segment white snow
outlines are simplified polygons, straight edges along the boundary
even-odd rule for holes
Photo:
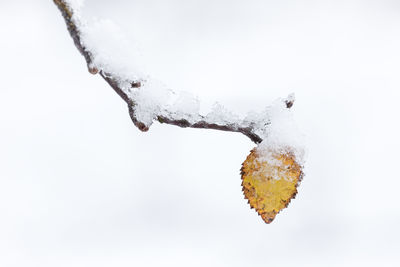
[[[74,13],[76,14],[80,13],[84,5],[85,1],[86,0],[66,0],[65,2],[70,6],[73,11],[74,9]]]
[[[136,119],[149,127],[159,115],[174,120],[185,120],[193,124],[200,121],[220,125],[228,125],[233,128],[244,128],[249,127],[255,129],[252,131],[264,140],[259,146],[259,151],[274,151],[282,153],[291,153],[295,155],[301,165],[304,158],[303,137],[295,124],[291,110],[287,108],[284,99],[278,99],[262,112],[249,112],[246,117],[241,117],[228,110],[219,103],[215,103],[209,113],[204,116],[200,116],[200,102],[197,97],[185,92],[174,91],[168,88],[165,84],[146,73],[145,61],[137,48],[129,42],[116,24],[109,20],[93,18],[84,19],[82,13],[83,1],[68,0],[69,5],[74,9],[73,20],[79,28],[83,45],[92,55],[91,65],[116,79],[123,90],[135,103],[134,112]],[[131,88],[131,81],[140,81],[142,85],[138,88]],[[286,100],[294,102],[294,95],[290,95]]]
[[[265,131],[264,135],[265,137],[264,141],[259,145],[258,150],[261,151],[274,151],[282,154],[289,153],[293,154],[300,165],[304,164],[305,149],[304,148],[305,138],[299,129],[295,121],[294,120],[292,110],[287,108],[285,102],[277,99],[266,111],[269,116],[269,126],[258,130]],[[262,123],[259,127],[263,127]]]

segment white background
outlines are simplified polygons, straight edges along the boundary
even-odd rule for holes
[[[171,126],[154,124],[148,133],[141,133],[131,123],[125,104],[100,77],[88,75],[83,59],[73,45],[59,12],[51,1],[1,1],[0,7],[0,266],[366,266],[400,266],[399,154],[400,38],[400,2],[395,0],[345,1],[260,1],[196,0],[87,1],[86,14],[113,19],[140,50],[152,74],[174,89],[190,91],[206,101],[217,100],[236,112],[259,111],[273,100],[294,92],[297,99],[293,110],[299,126],[306,135],[308,154],[304,179],[295,200],[268,226],[250,209],[241,192],[239,168],[253,145],[244,135],[207,130],[183,129]]]

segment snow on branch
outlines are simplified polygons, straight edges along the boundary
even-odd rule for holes
[[[127,55],[118,56],[119,47],[123,41],[111,22],[105,21],[97,21],[91,24],[81,16],[82,0],[53,0],[59,9],[66,23],[69,32],[77,48],[84,57],[90,73],[100,75],[128,105],[130,117],[135,125],[142,131],[148,131],[153,121],[184,127],[211,129],[235,132],[239,132],[247,136],[255,143],[260,143],[265,139],[277,138],[282,139],[281,133],[275,131],[275,124],[281,124],[280,119],[276,121],[271,115],[275,113],[280,114],[279,118],[286,117],[280,115],[285,114],[291,119],[289,111],[294,101],[293,94],[285,99],[278,100],[271,106],[261,113],[251,113],[243,118],[235,115],[216,102],[212,111],[205,115],[199,113],[199,102],[196,98],[184,93],[179,94],[167,88],[164,84],[141,72],[140,67],[131,65],[127,67],[123,65],[127,59],[131,62],[136,62]],[[113,41],[117,45],[113,47]]]
[[[85,59],[90,73],[100,75],[128,105],[129,113],[134,124],[142,131],[147,131],[154,121],[184,127],[211,129],[235,132],[239,132],[245,135],[258,145],[251,152],[243,164],[241,170],[243,193],[251,207],[255,209],[266,223],[271,223],[280,211],[288,206],[289,202],[296,196],[298,186],[303,177],[303,155],[302,136],[296,126],[290,109],[294,101],[293,94],[284,100],[279,99],[266,108],[264,112],[258,113],[252,112],[242,119],[216,102],[210,112],[204,115],[200,114],[200,104],[198,99],[187,93],[177,93],[169,89],[162,83],[148,75],[143,74],[139,65],[134,65],[138,60],[129,46],[124,47],[124,40],[115,25],[107,21],[97,21],[89,23],[81,15],[82,0],[53,0],[60,10],[65,20],[69,32],[76,46]]]

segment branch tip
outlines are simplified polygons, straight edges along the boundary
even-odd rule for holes
[[[288,95],[288,96],[285,100],[286,107],[289,109],[293,106],[295,100],[295,96],[293,92],[292,94]]]

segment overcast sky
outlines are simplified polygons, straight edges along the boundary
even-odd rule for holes
[[[303,181],[296,199],[268,226],[250,209],[241,192],[240,166],[254,145],[244,135],[208,130],[184,129],[155,123],[147,134],[139,132],[131,122],[125,104],[100,77],[88,74],[84,61],[74,46],[58,11],[52,1],[0,1],[0,68],[1,78],[0,101],[0,266],[301,266],[400,266],[400,210],[398,206],[400,133],[398,100],[400,96],[400,3],[394,0],[346,1],[289,1],[165,0],[105,1],[87,0],[85,15],[114,20],[142,55],[148,71],[172,88],[191,92],[207,103],[216,100],[238,113],[261,110],[275,99],[294,92],[297,98],[293,109],[297,123],[306,136],[308,153]]]

